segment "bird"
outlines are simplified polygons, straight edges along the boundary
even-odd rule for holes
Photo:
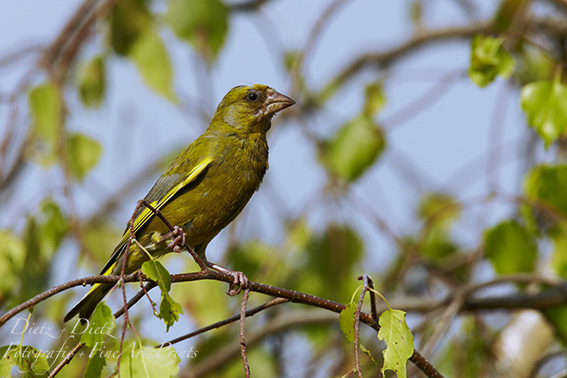
[[[180,153],[157,180],[144,199],[159,211],[175,228],[173,232],[148,208],[141,206],[134,215],[133,230],[137,243],[128,243],[130,231],[128,227],[102,270],[100,275],[121,275],[126,247],[130,244],[124,274],[130,274],[140,269],[143,263],[153,258],[158,258],[173,251],[180,251],[185,241],[210,267],[219,268],[206,260],[205,251],[209,242],[241,212],[261,183],[268,167],[268,152],[267,133],[271,126],[271,119],[278,112],[295,104],[294,100],[263,84],[241,85],[232,88],[220,102],[207,129]],[[96,283],[90,290],[64,317],[65,323],[77,315],[83,321],[91,316],[98,304],[116,284]],[[141,249],[138,243],[146,250]]]

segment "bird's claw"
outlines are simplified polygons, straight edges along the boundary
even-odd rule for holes
[[[229,271],[227,273],[233,276],[233,282],[229,285],[229,289],[226,293],[230,296],[234,296],[237,295],[242,291],[240,290],[244,289],[248,288],[249,282],[248,278],[242,272],[238,271]]]
[[[179,253],[185,248],[185,241],[186,243],[185,237],[186,237],[184,232],[182,228],[178,226],[174,226],[172,231],[170,232],[170,236],[174,238],[173,239],[172,242],[167,245],[167,247],[173,249],[174,252]]]

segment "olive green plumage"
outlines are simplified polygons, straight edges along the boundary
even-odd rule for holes
[[[175,159],[160,177],[144,199],[158,208],[171,224],[182,227],[188,244],[204,259],[207,244],[240,213],[260,184],[268,167],[268,148],[266,134],[271,125],[271,119],[275,113],[294,104],[293,100],[264,85],[257,84],[250,86],[238,86],[229,91],[220,103],[208,128]],[[170,241],[169,230],[162,221],[147,209],[141,208],[136,215],[134,226],[136,239],[156,258],[172,251],[167,245]],[[89,292],[65,317],[66,322],[79,313],[80,318],[89,318],[97,305],[114,285],[108,284],[95,284]],[[128,228],[100,274],[121,274],[123,257],[129,233]],[[130,248],[125,269],[126,274],[134,272],[150,257],[133,243]]]

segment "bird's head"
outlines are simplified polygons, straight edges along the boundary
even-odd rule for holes
[[[225,96],[217,108],[213,121],[210,125],[220,122],[224,123],[237,132],[266,132],[270,127],[270,121],[274,114],[294,104],[294,100],[276,91],[268,86],[259,84],[255,84],[250,86],[238,86],[231,89]]]

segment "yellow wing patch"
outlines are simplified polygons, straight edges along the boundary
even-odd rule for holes
[[[149,204],[158,210],[164,206],[171,198],[183,188],[195,180],[209,165],[212,161],[212,157],[207,157],[194,168],[187,177],[187,178],[180,182],[169,190],[160,200],[153,201],[153,202]],[[138,217],[135,219],[133,229],[135,234],[150,218],[153,214],[153,212],[147,208],[144,208]],[[120,245],[124,244],[130,236],[128,229],[124,234],[120,242]]]

